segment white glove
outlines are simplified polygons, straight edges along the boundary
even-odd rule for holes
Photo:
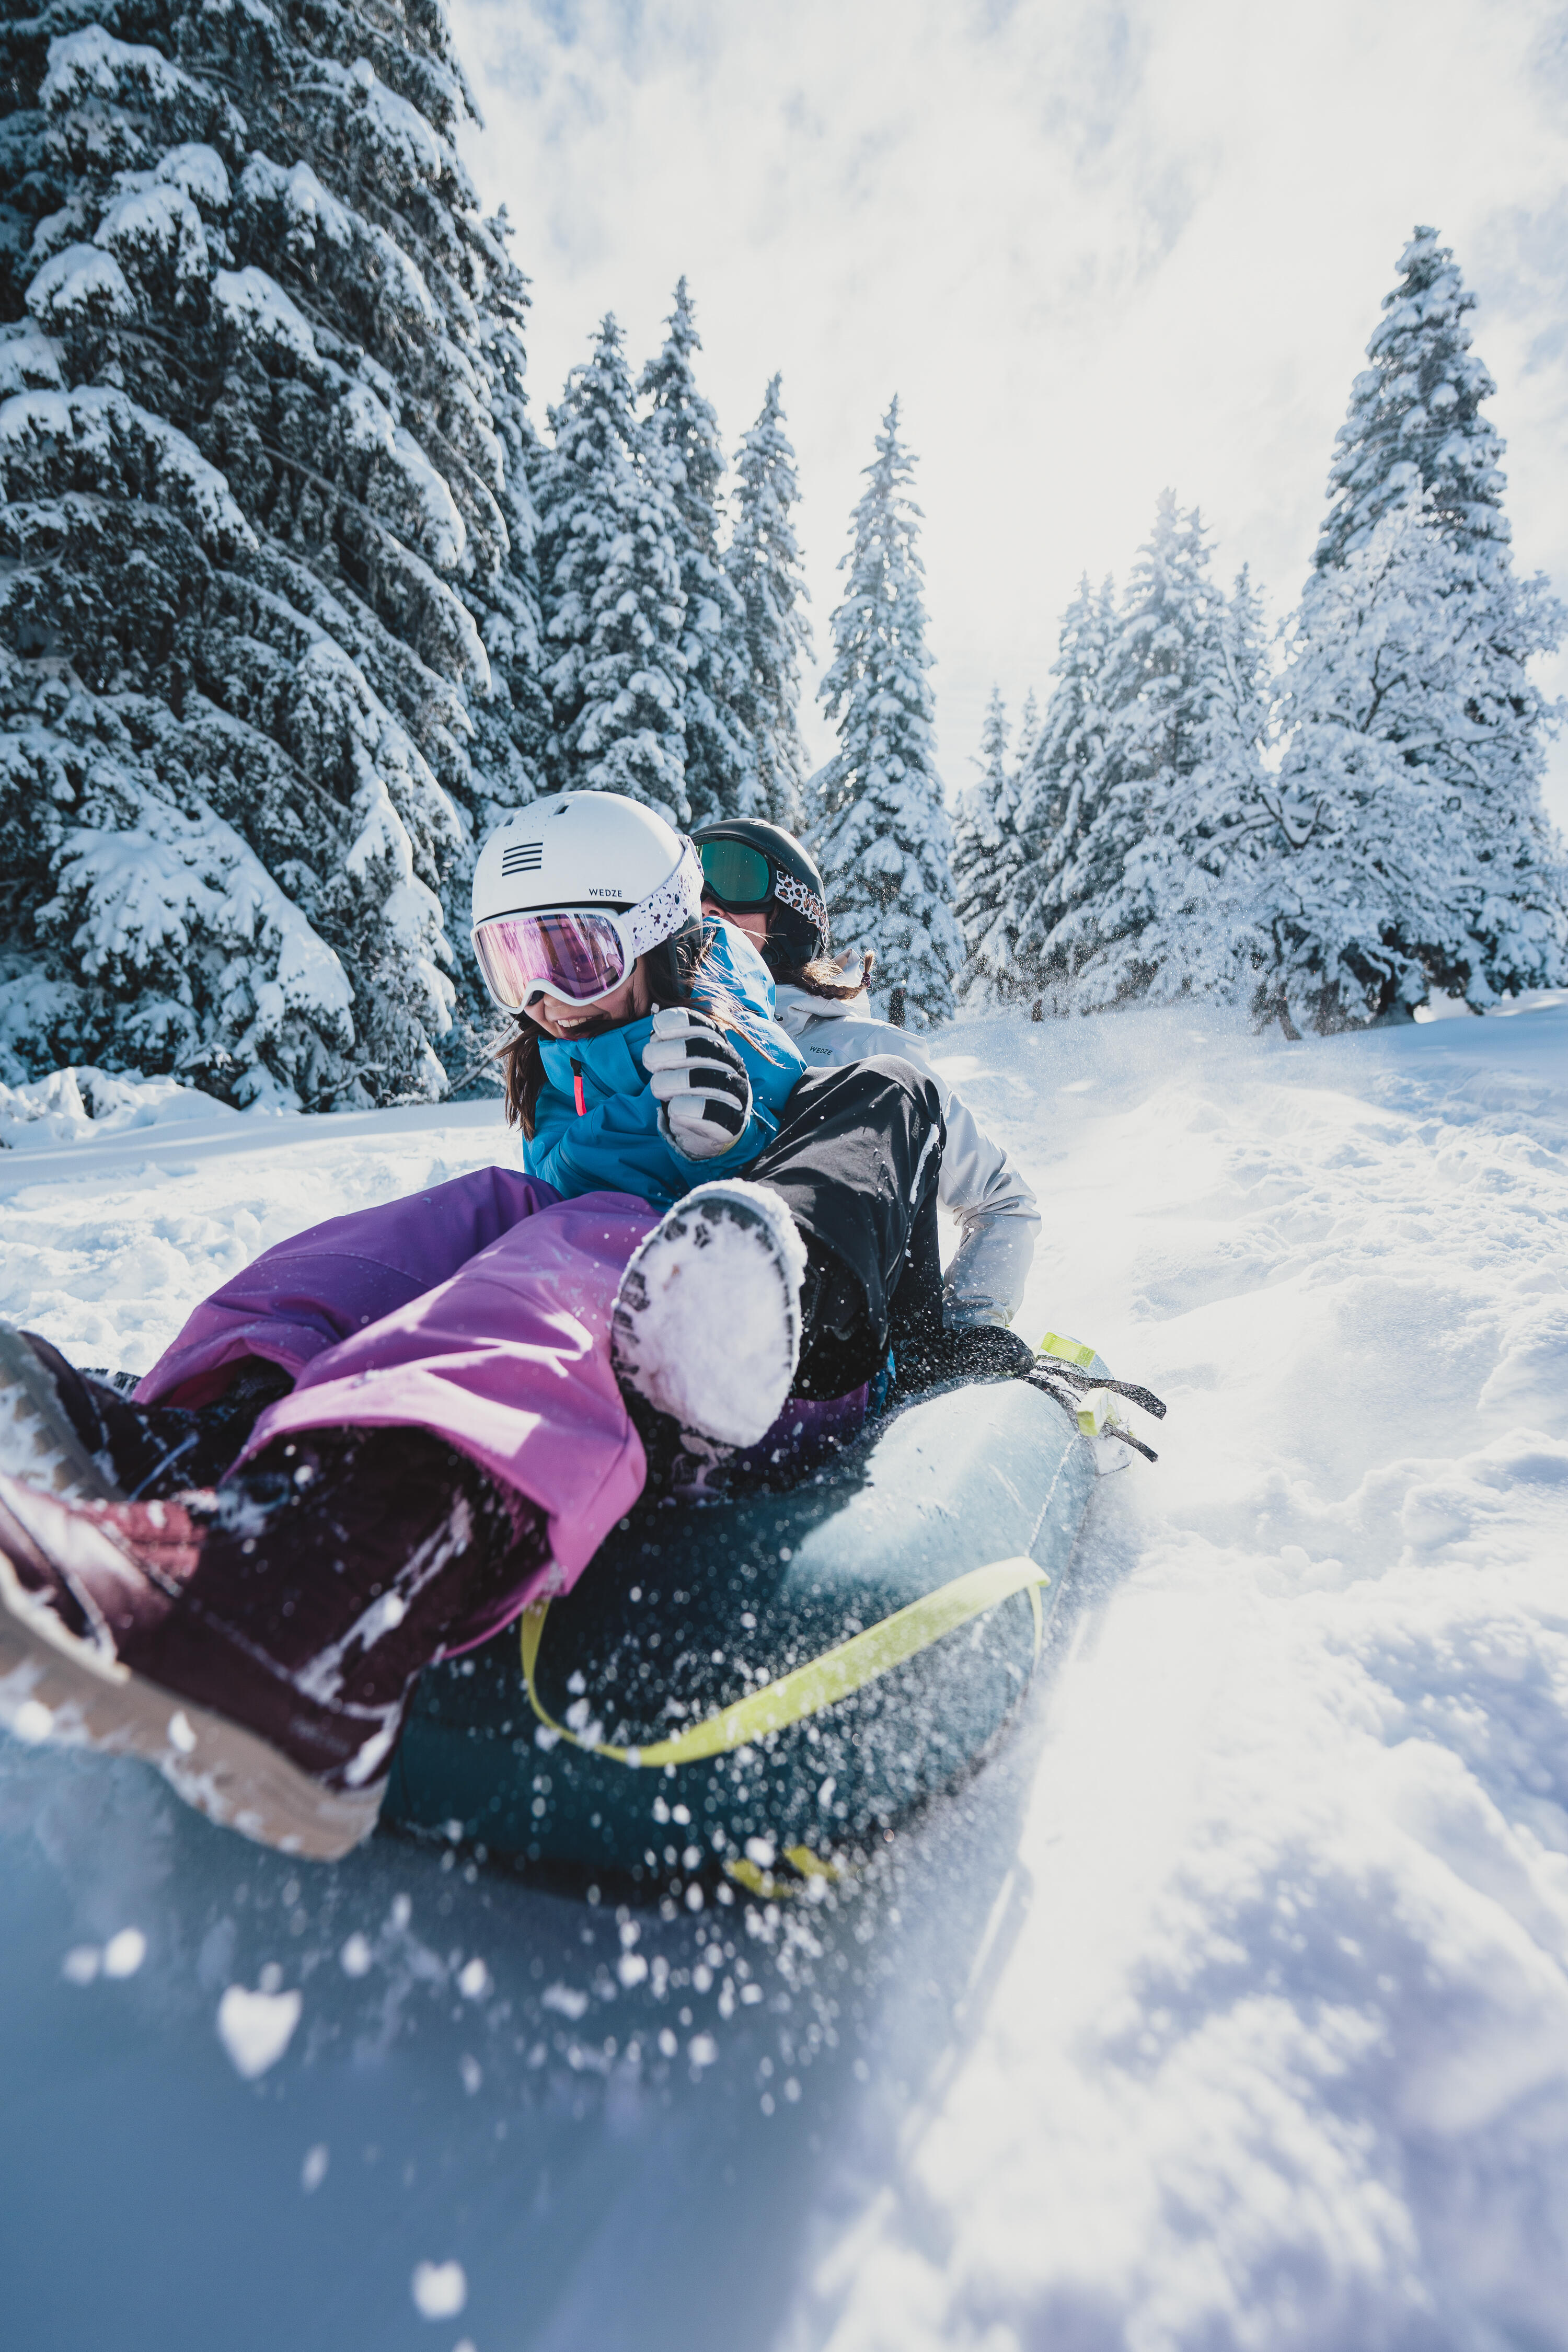
[[[709,1017],[690,1006],[665,1007],[654,1014],[651,1036],[641,1055],[653,1092],[662,1105],[658,1127],[666,1140],[683,1157],[703,1160],[720,1156],[732,1148],[746,1126],[752,1108],[752,1085],[740,1052]]]

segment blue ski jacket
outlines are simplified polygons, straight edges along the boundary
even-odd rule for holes
[[[653,1094],[640,1055],[651,1034],[651,1015],[581,1040],[540,1039],[545,1079],[535,1106],[535,1133],[522,1145],[525,1170],[569,1197],[601,1189],[637,1194],[661,1212],[699,1183],[741,1171],[774,1138],[785,1103],[806,1068],[797,1047],[773,1017],[773,981],[752,942],[733,927],[711,920],[705,927],[710,949],[693,993],[698,1007],[713,997],[703,980],[716,981],[742,1008],[745,1024],[728,1032],[746,1064],[754,1099],[747,1126],[728,1152],[699,1161],[678,1151],[659,1128],[660,1103]]]

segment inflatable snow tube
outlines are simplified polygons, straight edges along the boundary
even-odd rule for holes
[[[654,1885],[676,1894],[720,1873],[763,1895],[829,1874],[970,1769],[1029,1684],[1095,1476],[1093,1448],[1061,1405],[1024,1381],[989,1381],[932,1391],[869,1426],[855,1444],[795,1487],[704,1506],[645,1503],[613,1535],[569,1596],[539,1605],[484,1648],[422,1676],[381,1816],[384,1822],[460,1835],[492,1855]]]

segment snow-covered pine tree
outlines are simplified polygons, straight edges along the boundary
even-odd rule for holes
[[[1541,583],[1511,583],[1511,644],[1498,644],[1498,569],[1492,547],[1456,549],[1429,493],[1387,508],[1367,539],[1318,575],[1298,624],[1282,698],[1288,740],[1278,785],[1267,794],[1276,821],[1266,885],[1274,955],[1257,998],[1259,1018],[1279,1016],[1288,1030],[1331,1030],[1409,1015],[1434,984],[1465,995],[1479,1010],[1503,992],[1568,974],[1563,874],[1545,827],[1528,821],[1539,809],[1541,701],[1524,663],[1557,641],[1563,615]],[[1477,823],[1479,781],[1496,785],[1512,768],[1518,819],[1511,839]]]
[[[529,299],[527,279],[510,257],[510,226],[505,205],[489,226],[500,251],[477,308],[477,338],[492,429],[500,446],[503,478],[500,503],[508,540],[507,563],[464,582],[464,595],[476,615],[489,660],[493,691],[489,697],[471,697],[470,710],[475,730],[467,782],[458,789],[474,822],[463,872],[451,885],[466,931],[473,850],[501,816],[541,791],[552,713],[541,677],[541,622],[537,554],[538,520],[531,485],[542,455],[526,394],[524,328]]]
[[[676,549],[686,614],[679,645],[684,664],[685,786],[694,824],[742,813],[753,752],[739,708],[746,685],[743,607],[719,551],[720,487],[726,466],[714,407],[697,389],[692,361],[701,346],[685,277],[678,281],[667,340],[659,354],[646,364],[637,390],[651,405],[647,427],[652,452],[662,459],[676,519]]]
[[[994,686],[983,726],[977,779],[962,793],[953,827],[952,866],[957,915],[968,952],[962,980],[963,1001],[978,1005],[1008,999],[1012,989],[1016,948],[1015,910],[1021,848],[1015,822],[1019,773],[1007,760],[1008,725],[1001,690]]]
[[[1067,1011],[1068,950],[1055,942],[1057,929],[1076,901],[1081,853],[1100,812],[1108,780],[1103,750],[1107,725],[1106,669],[1115,626],[1115,587],[1109,575],[1097,590],[1084,575],[1062,619],[1051,694],[1028,751],[1021,759],[1014,821],[1019,848],[1010,921],[1013,954],[999,976],[1001,1001],[1027,996],[1036,1016]]]
[[[1196,509],[1183,511],[1168,490],[1158,502],[1153,535],[1142,551],[1106,661],[1100,689],[1107,715],[1100,803],[1059,884],[1065,911],[1040,945],[1043,962],[1064,954],[1073,1009],[1095,1012],[1137,998],[1166,1000],[1187,994],[1234,998],[1247,984],[1258,954],[1249,866],[1260,821],[1261,745],[1246,679],[1254,669],[1256,604],[1248,581],[1240,582],[1241,629],[1211,576],[1205,529]]]
[[[14,1069],[84,1059],[181,1072],[236,1099],[357,1103],[445,1085],[430,1040],[446,1027],[451,988],[437,889],[463,834],[471,699],[489,693],[491,667],[473,616],[506,604],[508,481],[486,344],[498,319],[516,328],[521,287],[498,227],[482,220],[451,142],[468,101],[440,7],[422,0],[279,13],[197,0],[79,0],[0,29],[10,112],[1,134],[0,455],[1,837],[8,896],[0,1021]]]
[[[637,416],[619,325],[606,314],[589,361],[573,369],[560,404],[549,411],[553,443],[540,460],[538,554],[546,652],[544,683],[553,704],[548,763],[552,789],[617,791],[647,804],[676,824],[689,824],[683,712],[685,605],[677,551],[680,528],[662,465],[649,462],[649,446]]]
[[[848,572],[847,588],[830,622],[836,654],[818,691],[828,719],[837,726],[838,750],[814,780],[816,845],[828,889],[836,947],[876,951],[875,1002],[889,1020],[917,1030],[947,1018],[964,946],[952,909],[952,836],[932,752],[932,715],[918,530],[921,512],[910,494],[914,462],[900,438],[897,397],[884,418],[866,489],[854,512],[851,546],[838,566]]]
[[[1366,544],[1376,523],[1392,509],[1428,490],[1433,509],[1455,545],[1507,544],[1510,531],[1502,511],[1504,445],[1480,406],[1497,389],[1483,362],[1472,352],[1468,319],[1477,301],[1434,227],[1417,226],[1398,262],[1402,280],[1383,300],[1384,316],[1366,348],[1371,366],[1354,378],[1347,417],[1337,435],[1330,478],[1330,505],[1313,561],[1318,572],[1342,563],[1348,554]]]
[[[1019,773],[1028,765],[1039,737],[1040,719],[1036,693],[1032,686],[1026,693],[1020,721],[1019,734],[1015,757]]]
[[[1285,763],[1291,788],[1337,813],[1313,830],[1314,860],[1336,839],[1360,840],[1359,862],[1383,879],[1357,900],[1354,918],[1305,882],[1296,847],[1283,829],[1275,842],[1289,883],[1280,908],[1283,998],[1295,1002],[1294,972],[1323,972],[1311,1015],[1317,1026],[1411,1012],[1425,992],[1415,975],[1483,1009],[1500,995],[1568,978],[1563,945],[1568,876],[1542,799],[1545,737],[1558,715],[1543,704],[1525,665],[1559,643],[1565,617],[1542,578],[1516,579],[1503,501],[1503,443],[1480,407],[1496,387],[1471,347],[1468,318],[1476,302],[1435,230],[1419,226],[1398,264],[1403,274],[1367,349],[1373,366],[1356,378],[1331,472],[1329,510],[1297,622],[1290,709],[1302,733]],[[1431,793],[1430,836],[1405,889],[1397,879],[1415,818],[1387,781],[1374,785],[1365,772],[1367,737],[1392,745]],[[1380,555],[1370,570],[1352,562],[1376,542]],[[1422,680],[1424,712],[1408,697],[1414,678]],[[1382,908],[1385,927],[1373,945],[1368,929]],[[1322,912],[1322,936],[1310,935],[1311,908]],[[1344,761],[1353,756],[1355,788],[1344,786]],[[1310,765],[1325,760],[1321,793]]]
[[[531,486],[541,452],[525,391],[528,281],[510,257],[511,227],[504,205],[489,226],[499,247],[496,265],[477,308],[479,352],[493,429],[501,452],[503,481],[499,501],[508,540],[506,561],[492,571],[478,571],[462,584],[489,659],[491,691],[468,697],[471,735],[452,790],[465,821],[463,841],[444,866],[442,893],[449,937],[467,942],[474,862],[482,842],[509,812],[528,803],[543,787],[552,709],[542,681],[541,625],[536,553],[537,524]],[[452,1021],[437,1049],[454,1083],[466,1079],[485,1088],[500,1084],[489,1050],[495,1013],[473,958],[460,948],[453,970],[455,995]]]
[[[1269,951],[1265,919],[1267,844],[1275,824],[1264,768],[1272,735],[1274,688],[1264,611],[1247,568],[1244,566],[1228,598],[1219,598],[1199,659],[1207,685],[1195,754],[1184,772],[1178,766],[1149,834],[1129,861],[1128,880],[1142,891],[1147,912],[1137,951],[1152,971],[1144,997],[1166,1003],[1188,995],[1239,1004],[1249,1002]]]
[[[799,497],[794,449],[785,432],[778,374],[771,380],[757,422],[743,437],[736,465],[735,520],[724,563],[742,604],[745,672],[737,707],[751,739],[752,757],[741,813],[763,817],[799,834],[805,823],[805,760],[799,730],[800,665],[813,655],[812,635],[804,607],[809,598],[790,514]]]

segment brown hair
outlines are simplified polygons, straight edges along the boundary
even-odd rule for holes
[[[545,1082],[540,1028],[523,1013],[492,1046],[492,1057],[501,1065],[505,1086],[507,1123],[520,1127],[527,1139],[534,1136],[536,1106]],[[645,952],[641,960],[651,1011],[691,1002],[709,955],[710,937],[706,927],[696,925]],[[744,1024],[744,1010],[727,988],[710,977],[702,981],[701,1009],[722,1032]],[[624,1021],[585,1028],[582,1034],[588,1038],[642,1016],[633,1013]]]
[[[859,973],[850,978],[846,968],[826,953],[801,963],[771,968],[777,982],[796,986],[812,996],[833,1001],[848,1002],[867,990],[875,962],[875,950],[864,950]]]

